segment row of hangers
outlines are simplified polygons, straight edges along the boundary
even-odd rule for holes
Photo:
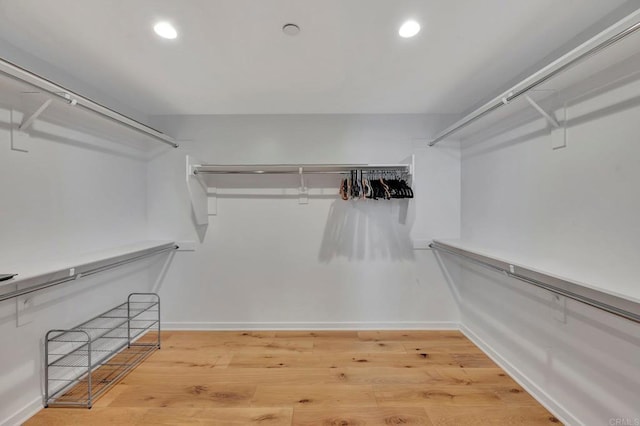
[[[414,198],[413,190],[403,177],[397,172],[390,171],[360,170],[351,170],[348,178],[343,178],[340,185],[340,195],[343,200],[356,199],[387,199],[385,200],[395,199]]]

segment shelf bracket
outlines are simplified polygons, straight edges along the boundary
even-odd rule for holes
[[[16,326],[19,327],[29,324],[33,321],[35,316],[34,305],[34,295],[23,295],[16,297]]]
[[[27,132],[38,118],[47,110],[52,103],[54,99],[50,97],[42,103],[40,107],[35,110],[32,114],[25,118],[24,117],[20,123],[17,123],[17,118],[15,112],[12,112],[12,149],[17,151],[28,152],[29,150],[29,136]],[[56,93],[67,101],[71,105],[77,105],[77,100],[72,98],[71,94],[64,92]],[[40,94],[43,92],[24,92],[23,95],[29,95]]]
[[[566,147],[566,128],[557,120],[555,116],[544,110],[536,101],[526,94],[524,96],[527,101],[547,122],[552,127],[551,136],[552,149],[558,149]],[[566,122],[566,104],[560,111],[562,122]]]
[[[38,108],[30,115],[28,117],[24,118],[18,123],[18,117],[15,111],[11,110],[11,124],[12,122],[11,137],[12,149],[16,151],[28,152],[30,147],[28,130],[33,124],[50,105],[53,101],[53,99],[49,98]],[[33,94],[31,91],[27,94]]]
[[[11,136],[11,150],[15,151],[24,152],[29,152],[30,146],[30,139],[29,134],[24,131],[20,130],[20,128],[22,121],[19,121],[20,113],[13,109],[9,111],[9,118],[11,125],[10,138]]]
[[[21,123],[18,128],[19,131],[26,131],[35,121],[51,104],[53,100],[48,98],[38,109]]]
[[[309,200],[309,196],[308,189],[305,184],[304,176],[303,171],[304,173],[303,167],[299,167],[298,170],[300,178],[299,197],[299,204],[308,204]]]
[[[545,111],[541,106],[532,99],[529,95],[525,95],[525,97],[529,104],[540,114],[545,118],[550,125],[557,129],[561,127],[557,120],[550,114]]]

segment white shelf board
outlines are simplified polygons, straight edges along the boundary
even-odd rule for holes
[[[540,257],[527,253],[517,252],[496,247],[489,247],[472,242],[461,240],[435,240],[459,249],[471,252],[522,268],[528,269],[547,276],[572,283],[591,290],[640,304],[640,289],[637,285],[637,277],[626,270],[622,270],[615,276],[606,276],[602,271],[590,268],[588,264],[570,265],[560,259],[549,257]]]
[[[18,275],[12,279],[0,282],[0,288],[17,285],[21,288],[30,287],[42,283],[71,276],[70,270],[82,271],[84,269],[94,268],[128,259],[149,251],[175,245],[173,241],[154,241],[148,240],[125,245],[104,250],[96,251],[75,256],[44,260],[7,264],[0,264],[0,272],[5,273],[14,273]]]

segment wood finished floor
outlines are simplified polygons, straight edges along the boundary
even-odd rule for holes
[[[560,423],[461,333],[454,331],[383,331],[300,332],[164,332],[162,349],[152,355],[95,403],[93,409],[50,408],[42,410],[28,421],[26,425],[158,425],[181,424],[237,425],[251,424],[272,425],[525,425]]]

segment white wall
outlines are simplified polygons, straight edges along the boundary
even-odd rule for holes
[[[78,140],[55,138],[32,138],[30,142],[31,147],[28,153],[11,150],[8,110],[0,109],[0,180],[0,194],[2,201],[0,228],[3,243],[0,247],[0,256],[3,264],[32,259],[71,255],[146,239],[146,162],[138,160],[105,150],[111,144],[106,140],[98,150],[87,144],[79,144]]]
[[[11,150],[8,111],[0,108],[0,230],[0,273],[21,272],[8,265],[30,263],[34,264],[51,259],[73,259],[74,255],[147,239],[146,216],[146,163],[109,151],[109,142],[103,141],[98,150],[76,138],[78,134],[70,131],[50,138],[36,137],[31,140],[31,150],[27,153]],[[33,297],[34,308],[28,310],[23,318],[31,317],[34,322],[18,327],[16,321],[16,298],[0,302],[0,424],[16,424],[42,406],[43,384],[43,338],[48,329],[74,326],[124,301],[129,292],[148,289],[157,271],[157,260],[137,263],[36,293]],[[35,127],[42,129],[42,122]]]
[[[569,102],[568,145],[564,149],[552,150],[549,132],[541,119],[504,132],[487,140],[474,138],[462,144],[462,243],[499,251],[513,261],[595,286],[640,301],[636,267],[638,256],[640,193],[637,186],[640,181],[640,120],[640,81],[625,78],[616,85]],[[611,418],[640,418],[640,325],[568,300],[566,323],[555,321],[548,292],[465,263],[461,279],[455,282],[461,298],[462,322],[467,331],[503,362],[511,366],[510,371],[525,382],[561,417],[571,424],[609,424]]]
[[[426,240],[436,236],[459,236],[459,153],[456,147],[426,150],[426,139],[450,117],[430,117],[415,115],[298,115],[290,116],[233,116],[157,117],[155,125],[183,140],[183,148],[155,159],[149,169],[149,218],[151,233],[162,238],[200,241],[196,252],[179,252],[160,289],[164,304],[163,316],[165,327],[204,328],[257,328],[452,327],[458,320],[457,308],[431,251],[412,251],[412,239]],[[400,202],[346,202],[337,198],[338,178],[308,177],[308,186],[325,194],[311,197],[308,205],[300,205],[293,189],[299,185],[297,177],[234,177],[212,183],[218,187],[217,212],[206,230],[194,228],[184,180],[184,155],[186,151],[210,163],[397,163],[413,154],[417,154],[416,199],[407,208]],[[289,187],[293,196],[287,196],[282,188]],[[407,209],[407,220],[400,218]]]

